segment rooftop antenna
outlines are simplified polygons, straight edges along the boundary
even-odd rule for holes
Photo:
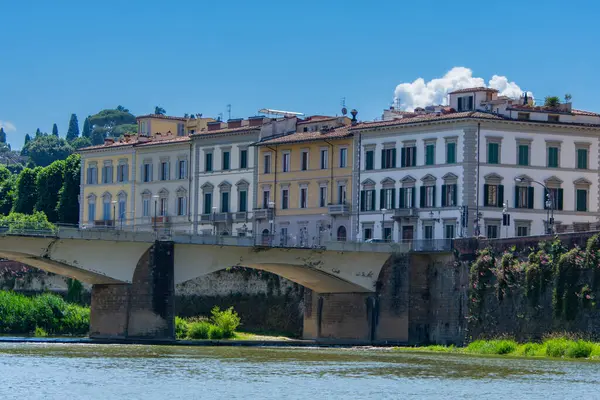
[[[347,110],[345,101],[346,99],[344,96],[341,101],[342,111],[341,109],[342,115],[346,116],[348,111]]]
[[[231,118],[231,104],[227,104],[228,117],[229,121]]]
[[[223,115],[223,113],[219,113],[218,116],[218,121],[222,121]]]

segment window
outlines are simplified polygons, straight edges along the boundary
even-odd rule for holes
[[[385,188],[380,190],[380,209],[386,209],[390,210],[395,208],[395,189],[393,188]]]
[[[499,143],[488,143],[488,158],[487,160],[488,164],[499,164]]]
[[[435,186],[421,186],[420,201],[420,207],[430,208],[435,206]]]
[[[323,169],[327,169],[328,167],[328,150],[326,149],[321,149],[320,152],[321,159],[320,160],[320,168]]]
[[[230,168],[230,151],[223,151],[222,154],[222,170],[229,170]]]
[[[169,162],[163,161],[165,162],[161,162],[160,167],[160,179],[163,181],[169,180],[170,179]]]
[[[549,198],[552,209],[557,210],[563,210],[563,188],[549,188],[548,190],[550,196],[546,196],[546,191],[544,190],[545,193],[544,198],[544,209],[548,209],[546,203]]]
[[[185,131],[184,124],[182,123],[178,123],[177,126],[177,136],[185,136]]]
[[[307,193],[307,189],[306,187],[302,187],[301,189],[300,187],[300,208],[307,208],[307,197],[308,199]]]
[[[140,131],[142,136],[148,136],[148,128],[147,123],[146,121],[142,121],[140,124],[141,128]]]
[[[142,176],[143,182],[148,182],[152,181],[152,164],[148,162],[143,164],[143,172]]]
[[[103,220],[107,221],[112,219],[111,216],[111,202],[110,198],[105,198],[103,201]]]
[[[98,170],[96,166],[95,165],[93,166],[89,166],[87,172],[87,184],[97,184],[98,182]]]
[[[431,225],[425,225],[424,228],[424,239],[428,240],[432,240],[434,237],[434,227]]]
[[[240,151],[240,169],[244,169],[248,168],[248,151],[247,149],[243,149],[241,150]]]
[[[179,160],[178,163],[178,174],[177,178],[179,179],[183,179],[187,178],[187,160]]]
[[[453,207],[457,205],[457,184],[443,184],[442,187],[442,207]]]
[[[401,208],[411,208],[415,207],[415,188],[413,187],[408,187],[400,189],[399,206]]]
[[[576,211],[583,212],[589,211],[587,209],[587,203],[588,191],[585,189],[577,189],[576,192]]]
[[[120,197],[118,203],[118,216],[119,220],[124,220],[126,216],[126,199]]]
[[[517,236],[519,237],[523,237],[528,236],[529,227],[524,225],[520,225],[522,226],[517,226]]]
[[[119,164],[117,167],[117,182],[123,183],[128,181],[128,164]]]
[[[347,165],[347,153],[348,149],[346,148],[340,148],[339,159],[339,167],[341,168],[345,168]]]
[[[162,216],[167,216],[168,204],[168,199],[165,197],[161,197],[159,200],[159,215]]]
[[[461,96],[463,97],[458,97],[457,111],[469,111],[473,110],[473,96]]]
[[[289,172],[290,170],[290,153],[288,152],[284,152],[282,155],[282,172]]]
[[[204,195],[204,202],[203,207],[204,205],[203,212],[205,214],[210,214],[212,211],[212,192],[205,192]]]
[[[303,150],[301,154],[301,170],[304,171],[308,170],[309,160],[309,152],[305,150]]]
[[[263,161],[263,172],[266,174],[270,174],[271,172],[271,154],[264,154]]]
[[[149,217],[150,215],[150,198],[148,197],[144,197],[142,200],[142,216],[145,217]]]
[[[557,147],[548,147],[547,150],[547,158],[548,156],[547,166],[553,168],[557,168],[559,165],[559,148]]]
[[[265,209],[269,208],[270,198],[270,190],[263,190],[263,208]]]
[[[107,184],[112,183],[113,181],[113,169],[112,165],[104,165],[102,171],[102,183]]]
[[[412,167],[416,166],[416,147],[414,146],[410,146],[408,147],[404,147],[402,148],[401,157],[401,166],[404,167]]]
[[[517,118],[520,120],[529,120],[530,118],[530,113],[527,113],[519,112]]]
[[[504,191],[503,185],[489,184],[484,184],[484,199],[483,197],[484,204],[482,205],[489,207],[503,207],[504,199],[503,197]]]
[[[285,188],[287,189],[282,189],[282,190],[281,209],[288,209],[289,207],[289,189]]]
[[[455,238],[455,224],[446,224],[444,227],[444,238],[447,239],[451,239]]]
[[[230,203],[229,205],[230,193],[228,192],[221,192],[221,203],[220,208],[222,213],[228,213],[230,210]]]
[[[384,227],[383,232],[383,239],[387,241],[392,241],[392,228],[390,227]]]
[[[240,190],[238,193],[238,211],[241,212],[247,212],[247,194],[248,194],[247,190]]]
[[[548,115],[548,122],[559,122],[560,120],[559,115]]]
[[[394,168],[396,167],[396,149],[394,148],[389,148],[387,149],[382,149],[381,154],[381,169],[385,169]]]
[[[341,184],[339,185],[338,186],[338,204],[345,204],[346,202],[346,185]]]
[[[587,149],[583,149],[579,148],[581,149],[577,149],[577,168],[580,169],[588,169],[588,153]]]
[[[94,221],[96,218],[96,205],[95,200],[88,200],[88,221]]]
[[[319,207],[325,207],[327,204],[327,187],[325,186],[321,186],[319,189]]]
[[[524,166],[528,166],[529,164],[529,145],[528,145],[520,144],[522,145],[518,145],[518,165]]]
[[[187,197],[183,196],[178,196],[177,201],[177,215],[179,216],[183,216],[187,214]]]
[[[369,150],[365,152],[365,170],[373,170],[374,168],[374,152],[373,150]]]
[[[429,144],[425,146],[425,165],[434,165],[435,163],[435,145],[431,144]]]
[[[495,239],[499,237],[499,226],[497,225],[487,225],[486,231],[486,235],[488,239]]]
[[[205,153],[205,172],[212,172],[213,170],[213,153]]]
[[[364,240],[368,240],[373,238],[373,229],[370,227],[363,229],[363,234]]]
[[[515,208],[526,208],[533,209],[534,203],[534,187],[516,186],[515,189]]]
[[[374,188],[371,190],[362,190],[361,192],[361,196],[360,207],[361,211],[374,211],[375,209],[375,197],[376,197]]]
[[[456,143],[454,142],[448,142],[446,145],[446,163],[448,164],[452,164],[456,163]]]

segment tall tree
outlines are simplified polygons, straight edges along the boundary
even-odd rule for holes
[[[28,133],[27,135],[26,133],[23,147],[20,152],[21,156],[28,156],[29,154],[29,148],[31,141],[31,137]]]
[[[121,105],[117,106],[116,110],[119,111],[127,113],[129,113],[129,110]]]
[[[3,180],[0,176],[0,214],[7,215],[11,212],[13,205],[15,197],[16,179],[17,175],[11,174],[9,170],[3,166],[1,166],[0,171],[4,171],[9,172],[7,176],[5,172],[0,172],[0,175],[4,176]]]
[[[86,147],[91,146],[92,144],[91,140],[89,138],[85,137],[79,137],[70,143],[70,144],[73,149],[76,150]]]
[[[36,138],[42,136],[42,134],[39,128],[37,128],[35,135]]]
[[[79,201],[78,197],[80,193],[80,154],[72,154],[65,160],[64,175],[64,182],[62,188],[60,189],[57,210],[59,223],[77,224],[79,221]]]
[[[162,107],[158,106],[155,106],[154,114],[159,115],[164,115],[166,114],[166,110]]]
[[[6,134],[3,127],[0,127],[0,143],[7,143]]]
[[[66,139],[68,142],[72,142],[74,140],[78,137],[79,137],[79,131],[78,120],[76,114],[71,114],[70,120],[69,123],[69,127],[66,135]]]
[[[53,125],[52,132],[52,134],[57,137],[59,136],[57,125],[55,122]]]
[[[81,137],[90,138],[91,136],[91,129],[89,119],[89,117],[87,117],[84,121],[83,127],[81,135],[83,136]]]
[[[57,160],[63,160],[73,152],[73,148],[63,139],[50,134],[49,136],[41,136],[31,141],[28,147],[28,151],[30,159],[37,166],[45,167],[46,166]]]
[[[36,180],[37,201],[35,207],[36,211],[44,212],[50,222],[57,222],[58,218],[57,209],[59,197],[59,193],[62,187],[65,164],[65,160],[57,160],[48,166],[41,169],[37,175]]]
[[[31,214],[34,210],[37,198],[36,178],[39,170],[39,168],[32,169],[26,168],[21,171],[16,182],[16,187],[15,200],[13,206],[13,212],[25,214]]]

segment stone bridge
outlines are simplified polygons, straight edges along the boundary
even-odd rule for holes
[[[304,339],[337,339],[345,341],[371,342],[376,341],[410,342],[408,310],[409,270],[411,257],[408,250],[399,245],[354,243],[333,243],[325,248],[315,249],[264,247],[245,242],[243,238],[222,238],[184,235],[158,239],[153,232],[99,231],[60,228],[55,234],[0,234],[0,257],[17,261],[50,272],[74,278],[93,285],[92,296],[90,338],[140,338],[172,340],[174,336],[174,285],[197,277],[234,266],[242,266],[271,272],[308,288],[304,308]],[[433,252],[429,254],[423,253],[411,258],[427,263],[434,257],[448,257],[449,252]],[[383,293],[388,293],[395,303],[394,309],[380,305]],[[403,297],[405,304],[396,304]]]

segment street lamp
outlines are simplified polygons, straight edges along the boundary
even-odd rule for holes
[[[527,182],[531,183],[535,183],[543,187],[545,191],[545,206],[547,211],[546,230],[546,234],[553,234],[554,212],[554,200],[552,192],[548,188],[547,186],[540,182],[535,180],[520,178],[516,177],[515,180],[517,182],[521,182],[525,183]]]
[[[111,202],[113,206],[113,222],[112,224],[114,230],[116,226],[116,206],[117,202],[118,201],[114,200]]]
[[[274,210],[275,204],[272,200],[268,203],[268,207],[270,211],[270,221],[269,219],[270,227],[270,241],[271,245],[272,245],[274,237],[274,231],[273,233],[274,225]]]
[[[154,217],[153,226],[155,233],[157,230],[157,204],[159,197],[158,195],[153,195],[152,197],[154,200]]]
[[[385,240],[386,240],[385,235],[384,221],[385,217],[385,212],[388,210],[384,208],[381,209],[382,215],[381,227],[382,231],[382,239]]]

